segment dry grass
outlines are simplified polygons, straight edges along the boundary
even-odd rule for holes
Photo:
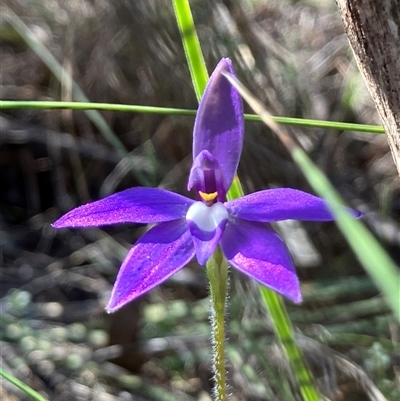
[[[58,215],[81,203],[136,184],[159,185],[184,193],[190,161],[192,118],[102,113],[109,127],[131,153],[139,175],[132,172],[83,112],[18,110],[0,114],[0,208],[2,295],[1,355],[3,367],[52,400],[208,400],[211,387],[207,291],[203,269],[193,264],[145,297],[112,316],[106,316],[103,309],[119,265],[128,247],[138,238],[144,228],[132,226],[85,230],[54,231],[49,225]],[[139,1],[30,1],[5,0],[1,10],[1,98],[25,100],[74,100],[73,79],[91,101],[196,108],[196,103],[170,4],[167,0]],[[231,56],[241,79],[275,113],[280,115],[364,123],[379,123],[373,105],[358,74],[337,13],[332,2],[248,2],[208,0],[191,2],[209,69],[223,56]],[[290,245],[302,279],[305,301],[303,307],[290,306],[292,319],[298,330],[298,341],[307,356],[321,390],[331,401],[380,400],[377,386],[389,401],[398,397],[400,355],[398,347],[400,333],[381,298],[332,224],[277,227]],[[298,138],[352,206],[367,212],[365,220],[396,260],[400,260],[399,199],[400,185],[384,136],[308,129],[296,131]],[[234,274],[230,309],[228,354],[233,400],[297,400],[295,385],[252,284]],[[308,190],[306,182],[275,138],[261,124],[247,123],[246,141],[239,173],[247,191],[274,186],[290,186]],[[7,8],[11,9],[52,53],[66,72],[62,81],[57,80],[40,58],[15,31],[11,22],[5,18]],[[24,398],[13,387],[4,382],[3,399]],[[308,244],[307,256],[296,248],[299,236]]]

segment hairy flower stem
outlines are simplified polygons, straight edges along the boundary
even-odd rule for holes
[[[225,329],[224,325],[225,311],[227,301],[228,281],[228,264],[220,249],[219,247],[207,263],[207,273],[210,285],[211,305],[211,310],[210,317],[212,328],[213,360],[213,365],[215,385],[214,390],[215,401],[226,401],[227,397],[225,359]]]

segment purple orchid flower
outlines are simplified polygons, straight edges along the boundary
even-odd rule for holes
[[[88,227],[130,222],[135,223],[157,223],[138,240],[128,253],[119,271],[107,308],[110,313],[114,311],[158,285],[184,266],[196,255],[200,265],[204,265],[219,245],[230,265],[295,302],[301,302],[300,285],[289,253],[283,241],[266,223],[289,219],[316,221],[328,221],[334,219],[324,200],[304,192],[288,188],[272,189],[253,193],[232,201],[227,201],[226,196],[234,178],[238,165],[243,143],[244,117],[240,95],[222,74],[222,70],[235,74],[230,59],[221,59],[210,79],[200,103],[194,126],[193,153],[194,161],[189,175],[188,190],[194,188],[197,201],[163,189],[142,187],[131,188],[77,208],[67,213],[53,224],[54,228],[71,227]],[[355,217],[360,217],[360,212],[350,210]]]

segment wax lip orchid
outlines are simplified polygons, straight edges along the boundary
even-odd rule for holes
[[[243,142],[244,119],[241,99],[237,91],[222,74],[223,70],[235,74],[231,61],[225,58],[221,60],[211,76],[200,103],[194,124],[193,145],[193,162],[188,181],[188,189],[194,189],[196,200],[162,189],[142,187],[131,188],[72,210],[53,223],[54,228],[100,226],[119,223],[158,223],[137,241],[128,253],[120,269],[107,308],[109,312],[114,311],[158,285],[184,266],[196,255],[198,262],[203,266],[219,245],[230,265],[295,302],[301,302],[300,286],[291,258],[283,241],[266,223],[289,219],[316,221],[328,221],[334,219],[324,200],[304,192],[288,188],[273,189],[256,192],[231,201],[225,199],[237,169]],[[355,217],[361,216],[359,212],[349,209]]]

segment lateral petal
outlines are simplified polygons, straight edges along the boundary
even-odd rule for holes
[[[135,187],[114,194],[100,200],[83,205],[72,210],[64,215],[51,225],[55,228],[68,227],[88,227],[130,222],[135,223],[155,223],[175,220],[184,217],[189,207],[194,201],[181,195],[165,190],[157,188],[139,187]]]
[[[288,188],[273,189],[265,190],[253,193],[226,203],[225,204],[230,214],[243,219],[260,222],[273,222],[283,220],[292,219],[310,221],[330,221],[335,219],[329,209],[325,200],[305,192],[299,190]],[[352,209],[346,208],[354,217],[361,217],[362,213]]]
[[[295,271],[291,257],[284,243],[277,234],[264,224],[256,223],[240,219],[236,219],[233,223],[231,222],[226,226],[225,231],[220,243],[223,252],[230,263],[236,268],[266,286],[281,294],[295,302],[301,302],[302,299],[300,289],[299,281]]]
[[[128,253],[118,273],[112,292],[110,300],[106,308],[108,312],[112,312],[145,293],[165,280],[188,263],[193,257],[195,253],[193,243],[185,219],[175,220],[158,224],[141,237]]]
[[[227,58],[223,58],[218,64],[213,72],[207,85],[197,111],[194,127],[193,142],[193,158],[195,159],[200,152],[206,150],[216,158],[223,173],[225,192],[229,189],[237,169],[242,148],[243,142],[244,119],[242,101],[238,92],[221,73],[224,71],[235,74],[231,60]]]

